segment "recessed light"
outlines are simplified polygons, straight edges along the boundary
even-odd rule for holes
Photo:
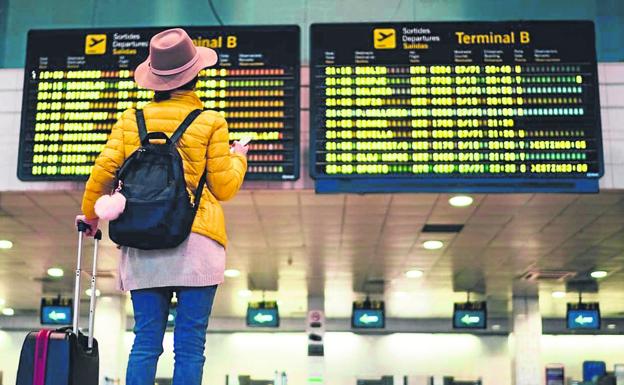
[[[616,324],[608,324],[607,327],[607,329],[612,330],[616,329]]]
[[[474,199],[472,197],[464,195],[456,195],[458,196],[454,196],[449,199],[449,204],[455,207],[464,207],[469,206],[473,203]]]
[[[226,269],[224,273],[225,276],[231,278],[235,278],[239,276],[240,276],[241,272],[239,270],[235,269]]]
[[[50,268],[47,270],[47,274],[52,277],[59,278],[59,277],[63,277],[64,273],[63,269],[56,267],[52,267],[54,268]]]
[[[247,289],[246,289],[238,291],[238,294],[240,297],[247,298],[252,296],[252,291]]]
[[[441,241],[437,240],[428,240],[423,243],[423,247],[428,250],[436,250],[441,249],[444,245],[445,244]]]
[[[7,240],[0,240],[0,249],[10,249],[13,247],[13,243],[11,241]]]
[[[496,331],[501,329],[501,326],[499,324],[496,324],[492,325],[492,330],[495,330]]]
[[[6,316],[13,316],[15,313],[14,309],[10,308],[6,308],[2,309],[2,314]]]
[[[405,272],[405,276],[408,278],[418,278],[422,277],[424,273],[422,270],[414,269],[413,270],[409,270]]]
[[[91,295],[91,290],[90,288],[85,291],[85,294],[90,297]],[[97,288],[95,293],[96,297],[99,297],[101,294],[100,290],[98,289]]]
[[[605,278],[608,274],[608,272],[600,270],[595,271],[591,272],[591,277],[599,279],[601,278]]]
[[[555,298],[562,298],[566,297],[566,292],[560,291],[556,291],[552,292],[552,297]]]

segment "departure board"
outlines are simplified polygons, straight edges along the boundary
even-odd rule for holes
[[[102,149],[113,125],[123,111],[129,108],[141,108],[153,99],[153,91],[139,88],[133,80],[133,70],[148,57],[150,37],[167,28],[121,28],[117,29],[39,30],[29,31],[25,70],[18,175],[21,180],[85,180],[89,175],[95,159]],[[247,180],[293,180],[299,178],[299,113],[300,33],[298,26],[242,26],[238,27],[184,27],[196,45],[215,49],[219,55],[218,65],[201,71],[196,91],[207,109],[218,111],[227,119],[231,141],[247,136],[253,137],[249,147]]]
[[[517,22],[458,22],[347,24],[315,24],[311,26],[311,173],[320,192],[464,191],[468,192],[551,191],[598,191],[598,179],[603,173],[602,147],[594,27],[592,22],[576,21]]]

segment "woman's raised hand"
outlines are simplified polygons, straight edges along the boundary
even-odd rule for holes
[[[232,152],[244,156],[246,156],[249,149],[248,145],[243,146],[239,141],[234,141],[232,145]]]

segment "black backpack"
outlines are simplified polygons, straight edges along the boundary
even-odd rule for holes
[[[109,236],[116,244],[145,250],[174,248],[179,245],[189,236],[205,184],[206,178],[205,172],[201,178],[192,201],[187,190],[182,160],[176,145],[188,127],[202,111],[194,110],[183,121],[170,138],[163,132],[147,132],[143,111],[137,110],[136,117],[141,145],[131,156],[127,158],[117,173],[117,181],[126,200],[125,210],[117,219],[110,222],[109,229]],[[150,143],[155,139],[164,140],[164,143]]]

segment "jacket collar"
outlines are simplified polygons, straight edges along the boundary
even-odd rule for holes
[[[195,108],[199,108],[199,109],[203,108],[203,104],[195,92],[191,90],[178,90],[172,92],[169,101],[181,103],[190,105]]]

